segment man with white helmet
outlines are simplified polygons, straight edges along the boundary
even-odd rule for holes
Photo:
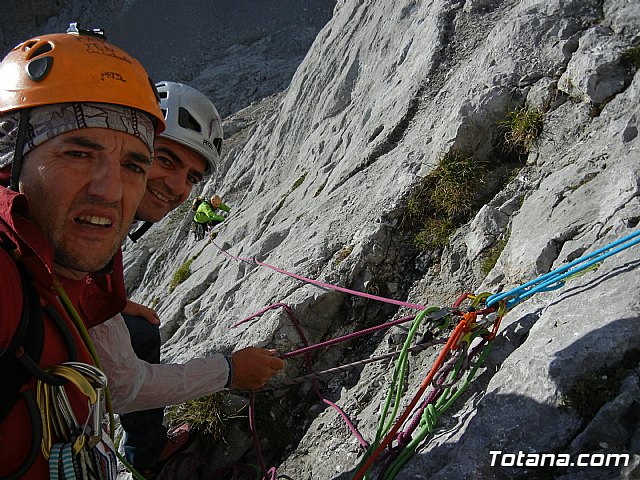
[[[160,96],[161,108],[167,126],[162,137],[156,137],[154,159],[147,181],[147,191],[136,213],[136,218],[144,222],[128,236],[135,242],[156,222],[187,200],[194,185],[215,170],[222,151],[223,131],[220,117],[214,105],[205,95],[190,87],[179,83],[163,81],[156,84]],[[167,429],[163,424],[164,408],[157,408],[121,415],[120,420],[125,432],[124,447],[128,461],[137,469],[145,473],[185,445],[188,439],[188,430],[183,428],[173,432],[169,442],[167,435]],[[154,310],[130,301],[123,314],[134,350],[139,358],[153,364],[160,363],[160,344],[159,319]]]
[[[159,93],[161,107],[167,127],[161,136],[156,139],[155,148],[155,164],[150,172],[147,184],[147,192],[136,214],[137,218],[147,222],[130,236],[134,241],[155,222],[183,203],[188,197],[193,186],[215,170],[221,156],[223,140],[223,131],[220,117],[214,105],[205,95],[186,85],[173,82],[163,81],[156,84]]]
[[[207,359],[197,359],[185,365],[147,365],[160,363],[160,346],[159,319],[153,310],[129,300],[123,314],[90,331],[104,364],[117,411],[131,413],[120,414],[120,421],[125,431],[124,448],[128,461],[146,476],[155,473],[169,457],[185,446],[188,439],[188,429],[182,428],[169,432],[163,424],[164,406],[176,404],[211,392],[203,387],[203,375],[210,377],[217,372],[225,381],[223,385],[249,389],[258,389],[285,364],[274,356],[276,351],[251,347],[235,352],[225,360],[228,364],[214,365]],[[164,81],[156,84],[166,128],[154,143],[154,161],[149,171],[146,193],[136,213],[136,218],[144,223],[128,236],[135,241],[155,223],[183,203],[189,196],[194,185],[213,172],[220,160],[223,141],[223,131],[220,117],[214,105],[205,95],[190,87],[179,83]],[[108,347],[114,342],[125,341],[128,335],[137,357],[147,364],[131,358],[116,357]],[[140,368],[142,375],[132,375],[130,366],[136,362]],[[172,385],[170,393],[166,385]],[[183,385],[180,390],[174,385]]]

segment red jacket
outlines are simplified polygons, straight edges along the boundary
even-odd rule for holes
[[[0,244],[5,247],[0,249],[0,348],[6,348],[13,336],[19,322],[23,298],[20,283],[20,278],[15,262],[5,248],[12,245],[33,278],[33,283],[43,305],[52,305],[64,320],[72,334],[78,349],[78,361],[94,364],[73,322],[65,310],[53,286],[53,250],[37,226],[25,217],[28,207],[25,196],[0,186]],[[121,251],[114,258],[112,275],[89,274],[84,280],[76,281],[58,277],[87,328],[100,324],[121,311],[127,302],[122,273],[122,262]],[[28,451],[32,438],[29,417],[24,401],[19,400],[10,413],[0,424],[0,477],[6,476],[19,466]],[[70,360],[65,345],[59,332],[48,315],[44,313],[44,346],[39,364],[43,368]],[[79,422],[84,422],[88,413],[86,398],[73,387],[67,387],[67,393]],[[47,461],[40,452],[35,463],[23,478],[39,480],[49,478]],[[32,379],[30,386],[35,395],[36,382]],[[0,371],[0,383],[7,372]]]

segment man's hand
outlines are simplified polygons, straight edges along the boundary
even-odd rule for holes
[[[234,374],[231,386],[238,389],[249,390],[256,390],[263,387],[267,381],[284,367],[284,361],[276,356],[275,350],[252,347],[248,347],[232,353],[232,358]]]
[[[143,305],[139,304],[127,299],[127,304],[123,312],[128,315],[142,317],[147,320],[151,324],[156,325],[160,325],[160,321],[159,317],[156,312],[152,309]]]

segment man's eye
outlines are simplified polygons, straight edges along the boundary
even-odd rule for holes
[[[134,163],[128,163],[125,167],[137,173],[141,173],[143,174],[147,171],[138,164]]]
[[[187,178],[189,182],[191,185],[195,185],[199,183],[201,179],[197,177],[190,175]]]
[[[171,160],[167,157],[160,155],[156,156],[155,155],[155,160],[159,162],[164,165],[168,166],[172,165],[172,164]]]
[[[72,150],[74,151],[69,151],[65,152],[65,155],[77,158],[85,158],[89,156],[88,152],[80,151]]]

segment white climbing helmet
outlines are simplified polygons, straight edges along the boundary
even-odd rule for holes
[[[203,155],[207,162],[205,174],[210,174],[216,167],[221,156],[223,139],[223,132],[221,118],[213,103],[202,93],[186,85],[174,82],[162,81],[156,84],[160,98],[160,106],[166,122],[166,128],[161,136],[174,140]]]

